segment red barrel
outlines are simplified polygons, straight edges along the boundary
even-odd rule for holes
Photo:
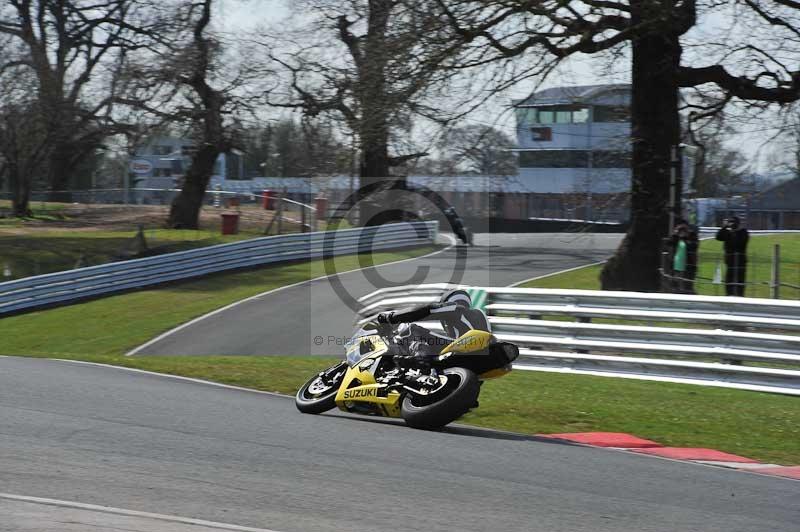
[[[263,198],[263,208],[266,210],[274,210],[274,200],[273,191],[269,190],[265,190],[261,193],[263,194],[262,200]]]
[[[317,220],[325,220],[326,218],[328,206],[328,199],[322,196],[315,198],[315,203]]]
[[[222,219],[221,231],[223,235],[229,235],[238,234],[239,213],[226,213],[221,215]]]

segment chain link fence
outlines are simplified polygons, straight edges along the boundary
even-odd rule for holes
[[[718,296],[737,295],[748,297],[800,300],[800,261],[797,254],[800,249],[800,235],[785,236],[779,244],[770,239],[759,242],[764,236],[752,237],[750,249],[744,254],[736,253],[726,255],[720,248],[719,243],[709,239],[700,241],[693,265],[691,260],[684,271],[676,271],[673,266],[674,255],[670,246],[665,243],[662,252],[662,264],[660,270],[662,277],[662,291],[667,292]]]

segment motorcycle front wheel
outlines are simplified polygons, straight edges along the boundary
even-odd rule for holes
[[[344,371],[345,363],[341,363],[326,370],[321,374],[314,377],[304,384],[298,391],[295,398],[295,403],[298,410],[303,413],[312,414],[319,414],[328,411],[335,407],[335,399]]]
[[[441,428],[464,415],[476,404],[480,389],[479,381],[475,373],[467,369],[459,367],[447,368],[442,372],[447,378],[447,382],[444,388],[430,396],[424,396],[408,393],[401,404],[401,415],[408,426],[415,428],[429,430]]]

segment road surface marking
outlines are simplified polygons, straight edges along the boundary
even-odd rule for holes
[[[274,530],[242,526],[183,517],[116,508],[61,500],[0,493],[0,498],[9,500],[90,511],[130,517],[137,517],[170,522],[207,527],[240,532],[278,532]]]
[[[162,377],[223,388],[284,398],[291,396],[284,394],[225,384],[217,382],[194,378],[139,369],[100,363],[77,360],[51,358],[46,359],[47,360],[100,367]]]

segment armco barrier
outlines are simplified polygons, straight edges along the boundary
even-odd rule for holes
[[[436,222],[413,222],[327,232],[304,233],[260,238],[138,259],[60,272],[0,283],[0,316],[36,308],[173,281],[187,279],[213,273],[274,263],[421,245],[435,241],[438,227]]]
[[[485,291],[487,295],[485,308],[494,334],[500,339],[516,343],[522,349],[518,369],[622,377],[719,386],[794,395],[800,395],[800,301],[624,292],[493,287],[460,287]],[[455,287],[443,284],[384,288],[361,298],[360,320],[364,321],[379,312],[396,308],[427,304],[438,300],[444,292]],[[615,323],[591,323],[592,318],[611,318]],[[576,321],[545,320],[548,316],[569,317]],[[689,328],[672,325],[689,322],[704,328]]]

